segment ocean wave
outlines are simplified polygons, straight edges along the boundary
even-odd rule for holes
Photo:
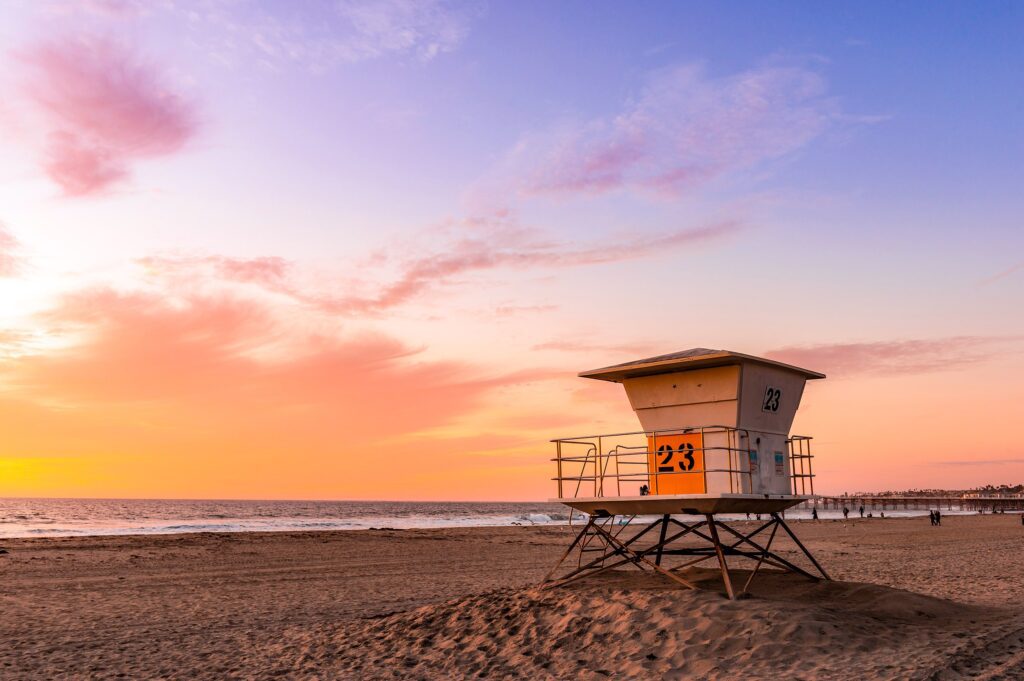
[[[0,499],[0,538],[43,536],[121,535],[138,534],[144,535],[207,532],[241,532],[367,530],[375,528],[418,529],[456,527],[558,525],[570,521],[567,509],[554,504],[534,503],[441,502],[286,502],[115,500],[28,500]]]

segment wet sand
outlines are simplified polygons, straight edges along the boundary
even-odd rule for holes
[[[569,528],[544,527],[302,533],[257,533],[0,540],[0,607],[0,678],[735,678],[1024,678],[1024,531],[1018,515],[944,517],[942,528],[932,528],[926,518],[791,523],[837,582],[815,584],[791,575],[759,575],[751,598],[729,603],[714,572],[694,570],[700,591],[680,590],[653,575],[619,571],[568,588],[544,592],[533,589],[570,540]]]

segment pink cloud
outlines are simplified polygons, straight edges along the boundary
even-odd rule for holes
[[[0,277],[9,277],[14,276],[20,271],[22,263],[22,258],[18,255],[19,243],[15,237],[0,222]]]
[[[184,272],[188,277],[197,272],[204,272],[209,275],[235,282],[256,284],[275,291],[293,293],[291,287],[287,286],[287,278],[291,265],[287,260],[274,256],[251,258],[235,258],[226,256],[213,255],[209,256],[147,256],[136,260],[139,264],[155,273],[167,273]]]
[[[70,197],[101,193],[129,176],[132,164],[141,160],[170,155],[180,150],[197,131],[197,119],[193,106],[170,86],[160,71],[115,42],[97,39],[81,39],[45,43],[21,52],[22,61],[30,67],[30,77],[26,89],[34,103],[40,108],[49,127],[44,164],[48,176]]]
[[[769,358],[823,372],[833,377],[860,375],[883,375],[923,373],[953,368],[984,361],[1003,351],[998,346],[1021,341],[1020,337],[962,336],[928,340],[883,341],[860,343],[847,343],[784,347],[765,353]]]
[[[512,162],[520,167],[521,187],[527,194],[603,193],[628,187],[674,196],[680,195],[713,178],[792,153],[820,134],[834,116],[835,103],[824,96],[825,86],[820,75],[799,67],[765,67],[722,78],[709,77],[702,67],[690,65],[661,71],[652,77],[636,99],[615,115],[556,132],[528,137],[519,146]]]
[[[403,304],[431,287],[470,272],[501,268],[525,269],[530,268],[558,268],[602,264],[642,258],[689,245],[696,245],[730,236],[740,229],[735,222],[724,222],[700,228],[684,229],[660,235],[624,238],[582,247],[536,239],[532,233],[524,230],[503,230],[480,237],[462,238],[440,252],[405,261],[397,280],[384,286],[377,295],[365,297],[351,296],[334,299],[326,306],[340,312],[377,312]]]
[[[138,261],[157,275],[188,281],[199,275],[231,282],[257,285],[270,292],[284,295],[314,308],[334,314],[377,314],[399,306],[435,287],[451,282],[461,275],[503,268],[515,269],[558,268],[596,265],[648,257],[676,249],[698,245],[729,237],[740,229],[739,223],[727,221],[699,228],[682,229],[663,234],[628,236],[588,245],[567,244],[543,239],[536,232],[501,223],[497,225],[475,224],[470,233],[461,232],[431,252],[399,262],[395,276],[390,283],[374,283],[375,293],[364,295],[323,292],[302,287],[289,276],[292,268],[287,261],[277,258],[237,259],[220,256],[151,256]]]

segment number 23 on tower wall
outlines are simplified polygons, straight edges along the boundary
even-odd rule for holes
[[[782,392],[780,389],[770,386],[769,385],[766,389],[762,404],[762,411],[765,412],[776,413],[779,409]]]
[[[704,449],[702,433],[671,435],[648,436],[648,470],[651,482],[651,494],[699,494],[705,492],[704,469]]]

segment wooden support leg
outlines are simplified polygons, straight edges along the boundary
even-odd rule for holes
[[[744,538],[726,525],[722,526],[741,537],[741,540],[732,544],[727,548],[733,549],[744,541],[751,543],[749,539],[758,534],[767,528],[774,525],[774,521],[768,521]],[[702,521],[692,526],[688,526],[672,518],[671,522],[687,528],[698,536],[713,544],[711,537],[699,532],[699,528],[706,524],[706,521]],[[698,558],[673,567],[671,571],[679,571],[709,559],[714,556],[710,555]],[[671,543],[675,539],[670,539],[666,544]]]
[[[662,556],[667,530],[670,518],[669,514],[663,515],[659,539],[655,562],[656,565],[661,566]]]
[[[558,569],[572,551],[588,532],[595,521],[595,517],[591,516],[587,523],[577,535],[565,552],[558,561],[555,566],[551,569],[542,582],[544,584],[550,581]]]
[[[828,575],[805,546],[800,541],[784,521],[775,514],[773,514],[778,522],[789,536],[826,580],[832,581]]]
[[[742,593],[746,593],[753,579],[770,553],[770,549],[778,528],[778,524],[774,524],[772,531],[761,555],[754,569],[749,576],[742,589]]]
[[[596,531],[605,535],[607,541],[633,562],[639,567],[643,564],[651,568],[670,579],[683,585],[691,589],[698,589],[695,585],[677,575],[670,572],[648,560],[642,553],[638,553],[632,550],[614,537],[606,533],[604,529],[598,526],[595,526]]]
[[[819,578],[789,561],[777,554],[768,552],[765,562],[771,565],[800,574],[813,581],[818,581]],[[761,553],[764,553],[767,549],[752,540],[753,534],[745,536],[741,534],[726,524],[720,523],[721,527],[738,538],[738,541],[732,545],[733,547],[743,543],[748,544]],[[773,519],[768,525],[777,527],[778,523]]]
[[[724,553],[721,544],[717,530],[717,522],[711,514],[706,514],[708,525],[722,573],[723,581],[726,589],[727,595],[730,600],[735,600],[735,596]]]
[[[830,578],[806,547],[798,539],[779,514],[772,512],[770,520],[748,534],[742,534],[725,523],[715,520],[714,514],[705,514],[706,519],[690,525],[677,520],[668,514],[659,517],[628,539],[622,540],[610,521],[605,527],[596,516],[590,518],[540,586],[545,589],[554,588],[626,564],[631,564],[642,570],[649,568],[688,588],[697,588],[677,573],[691,564],[717,557],[727,597],[734,600],[736,596],[727,561],[729,555],[741,556],[756,561],[756,565],[743,586],[744,594],[761,568],[766,565],[801,574],[812,580],[820,579],[771,550],[780,525],[826,581]],[[602,545],[599,557],[585,562],[582,550],[578,566],[559,578],[554,575],[574,549],[581,549],[592,542]],[[701,548],[673,548],[672,543],[687,535],[694,536],[712,545]],[[663,555],[694,555],[695,559],[669,569],[662,567]],[[656,529],[660,530],[657,542],[644,548],[630,547],[641,538]],[[773,528],[766,544],[762,546],[752,538],[769,528]],[[734,537],[728,545],[723,544],[721,529]],[[678,525],[681,531],[668,533],[669,524]],[[744,544],[754,549],[738,549]]]
[[[552,588],[566,584],[583,576],[590,576],[618,566],[628,562],[637,562],[629,557],[607,565],[604,562],[616,556],[624,555],[623,551],[607,542],[604,535],[613,536],[609,533],[596,531],[601,527],[596,516],[593,516],[556,565],[549,573],[540,586],[545,589]],[[584,564],[582,551],[577,568],[557,579],[552,579],[559,566],[577,545],[584,547],[589,541],[583,538],[589,533],[600,538],[605,544],[605,550],[601,556]],[[625,548],[642,537],[661,523],[661,519],[653,522],[625,542],[619,542],[616,538],[616,543]]]

